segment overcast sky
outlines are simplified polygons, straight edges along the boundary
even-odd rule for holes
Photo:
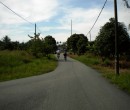
[[[33,24],[31,24],[25,21],[19,17],[17,16],[8,9],[1,4],[0,5],[0,39],[7,35],[11,38],[12,41],[16,41],[25,42],[29,40],[28,34],[33,36],[34,34],[34,24],[37,23],[38,28],[37,32],[41,32],[41,36],[39,36],[44,38],[44,37],[48,35],[50,35],[54,37],[57,41],[62,41],[62,42],[66,41],[69,36],[70,38],[71,32],[71,18],[73,22],[73,33],[81,34],[81,33],[86,35],[92,26],[96,19],[105,1],[106,0],[0,0],[2,2],[14,11]],[[94,40],[98,34],[99,31],[101,27],[102,26],[107,22],[108,22],[111,17],[114,17],[114,10],[113,5],[114,0],[108,0],[108,1],[98,21],[95,26],[91,32],[92,40]],[[129,23],[130,25],[130,9],[126,8],[125,4],[124,4],[123,0],[117,0],[118,4],[118,14],[119,22],[124,22],[127,27]],[[129,5],[130,4],[130,0],[128,0]],[[88,34],[88,40],[90,36]]]

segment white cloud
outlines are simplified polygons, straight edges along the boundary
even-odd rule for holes
[[[52,0],[54,1],[50,0],[3,0],[4,5],[5,4],[14,11],[20,15],[24,18],[25,18],[29,21],[33,22],[37,22],[41,21],[48,20],[53,16],[56,14],[56,9],[57,11],[58,4],[57,0]],[[18,23],[22,23],[26,21],[24,21],[20,18],[16,16],[9,10],[5,7],[0,4],[0,10],[2,10],[4,11],[1,11],[1,15],[0,19],[2,23],[9,24]]]
[[[70,22],[72,18],[73,21],[73,33],[82,33],[86,35],[89,31],[94,23],[100,11],[100,9],[88,9],[77,8],[73,9],[66,9],[65,12],[66,10],[66,14],[60,21],[63,27],[67,27],[70,28]],[[107,22],[109,19],[109,18],[113,17],[113,13],[109,12],[111,11],[105,10],[104,10],[98,21],[94,27],[91,34],[92,34],[92,39],[93,41],[98,34],[100,27],[104,25],[106,21]]]
[[[71,23],[71,18],[73,21],[73,33],[82,33],[86,35],[87,34],[94,23],[101,9],[97,7],[93,8],[90,7],[85,9],[85,8],[74,7],[73,4],[68,6],[65,5],[65,0],[61,1],[62,0],[1,0],[2,2],[8,6],[17,13],[21,15],[21,16],[34,23],[34,22],[38,22],[43,21],[41,22],[47,21],[49,21],[44,24],[49,24],[49,26],[45,25],[43,26],[45,27],[40,27],[40,30],[44,33],[42,34],[52,33],[52,36],[58,41],[66,41],[67,39],[70,35]],[[28,34],[33,35],[34,33],[34,27],[32,26],[27,27],[28,23],[22,20],[22,19],[15,15],[9,10],[1,4],[0,5],[1,14],[0,19],[1,23],[0,28],[0,37],[2,37],[5,35],[9,35],[14,40],[26,41],[29,40],[28,35],[27,37]],[[114,16],[114,12],[113,7],[109,7],[109,4],[107,4],[100,17],[96,24],[91,32],[92,36],[92,40],[94,40],[96,36],[97,36],[101,26],[102,26],[107,22],[108,22],[110,18]],[[120,0],[118,4],[118,14],[119,22],[124,22],[126,26],[127,25],[130,24],[130,9],[125,8],[125,7]],[[53,23],[53,19],[57,14],[58,16],[57,22],[55,18],[55,20],[57,25],[50,26],[50,24],[49,20],[52,20],[51,22]],[[51,31],[57,30],[56,33],[55,33]],[[26,24],[26,26],[22,26],[21,24]],[[114,1],[110,0],[108,1],[112,1],[111,4]],[[14,26],[14,28],[11,27]],[[40,26],[42,25],[41,23]],[[88,37],[89,39],[89,34]]]
[[[53,36],[56,40],[56,41],[60,42],[58,41],[65,42],[66,42],[68,37],[70,37],[70,34],[68,33],[55,33],[57,34],[53,34]]]

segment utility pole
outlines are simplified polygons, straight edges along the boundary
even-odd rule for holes
[[[116,75],[119,75],[119,43],[118,30],[118,21],[117,8],[117,0],[114,0],[114,6],[115,20],[115,71]]]
[[[34,35],[35,41],[37,37],[36,28],[36,22],[35,24],[35,31]]]
[[[40,33],[37,34],[36,27],[36,22],[35,25],[35,30],[34,37],[29,35],[28,36],[32,39],[37,40],[35,39],[39,39]]]
[[[72,19],[71,21],[71,37],[72,35]]]
[[[35,31],[34,35],[36,36],[36,22],[35,25]]]

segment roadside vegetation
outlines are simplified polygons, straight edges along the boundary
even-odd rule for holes
[[[29,54],[25,51],[9,51],[5,50],[7,51],[1,51],[0,54],[0,81],[4,81],[9,80],[21,78],[32,76],[43,74],[54,70],[56,68],[57,64],[56,58],[52,55],[51,54],[49,59],[46,57],[36,58],[33,56]]]
[[[126,26],[122,23],[118,22],[118,28],[119,46],[119,52],[120,60],[119,64],[120,70],[120,75],[116,75],[115,72],[115,27],[114,29],[115,23],[115,19],[110,17],[109,22],[108,22],[102,26],[95,40],[96,41],[89,41],[84,42],[80,39],[84,39],[83,38],[80,33],[80,35],[73,34],[75,35],[70,36],[67,41],[68,49],[70,53],[70,57],[71,57],[82,62],[87,65],[97,70],[102,73],[104,77],[108,78],[113,84],[117,84],[119,88],[120,88],[130,93],[130,37],[127,30]],[[87,46],[85,48],[81,48],[85,45]],[[79,44],[80,41],[80,46]],[[74,36],[76,37],[73,37]],[[78,37],[79,36],[81,37]]]
[[[43,39],[40,39],[39,36],[41,34],[35,34],[35,36],[30,38],[32,39],[25,43],[19,43],[18,41],[14,42],[12,42],[10,38],[7,36],[3,37],[2,41],[1,39],[0,42],[0,81],[4,81],[21,78],[37,75],[43,74],[54,70],[57,66],[57,61],[54,55],[53,54],[56,50],[57,48],[55,39],[51,36],[47,36]]]
[[[102,73],[103,76],[109,79],[111,83],[119,85],[118,86],[118,87],[124,90],[130,94],[130,69],[128,68],[120,68],[120,74],[118,77],[115,73],[114,64],[113,60],[109,61],[111,60],[107,60],[103,62],[102,59],[102,58],[95,56],[90,53],[85,54],[87,55],[82,55],[80,56],[72,54],[69,55],[70,57],[79,61],[85,64],[86,65],[91,67],[95,69],[101,73]],[[129,63],[130,65],[130,62]]]

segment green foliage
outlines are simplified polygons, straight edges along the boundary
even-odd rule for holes
[[[115,53],[115,19],[113,18],[111,18],[109,23],[108,21],[100,30],[99,34],[96,39],[95,42],[96,49],[98,50],[98,54],[102,56],[109,57],[113,57]],[[119,53],[122,54],[127,53],[129,48],[128,49],[130,41],[129,39],[129,36],[127,32],[126,28],[124,24],[119,22],[118,25],[118,30],[119,46]]]
[[[9,49],[10,51],[12,46],[11,45],[11,39],[7,36],[6,36],[2,38],[2,41],[1,44],[2,42],[1,49],[5,50],[3,49]]]
[[[96,51],[95,41],[90,41],[92,42],[88,42],[87,48],[87,52],[88,50],[89,52],[94,54],[97,55],[97,49]]]
[[[35,41],[33,38],[30,42],[29,50],[33,56],[38,57],[40,57],[39,54],[42,53],[43,43],[44,42],[39,39],[35,39]]]
[[[80,54],[84,54],[86,52],[86,48],[88,43],[88,41],[87,37],[82,34],[74,34],[67,39],[67,43],[68,49],[72,50],[74,54],[76,53],[80,55]]]
[[[52,71],[56,68],[57,64],[56,58],[52,55],[50,55],[50,59],[45,58],[47,57],[36,58],[33,56],[29,54],[25,51],[9,51],[5,50],[7,51],[0,51],[0,81],[2,81],[14,79],[26,77],[37,75],[38,75]]]
[[[32,54],[34,56],[38,58],[38,57],[47,56],[49,59],[50,55],[49,54],[55,53],[55,52],[57,48],[55,39],[51,36],[47,36],[43,39],[41,39],[39,38],[40,34],[34,34],[34,37],[30,36],[28,36],[32,39],[30,40],[26,43],[19,43],[18,41],[14,41],[12,42],[10,38],[7,36],[3,37],[1,41],[0,42],[0,50],[25,50]]]
[[[26,48],[26,43],[20,43],[17,41],[11,41],[11,39],[7,36],[5,36],[5,38],[4,36],[0,42],[0,50],[25,50]]]
[[[56,44],[56,43],[55,39],[51,36],[47,36],[43,39],[38,38],[36,39],[35,37],[28,42],[29,52],[33,54],[32,55],[36,56],[34,57],[38,57],[47,56],[49,59],[50,55],[48,54],[51,54],[55,52],[57,47]]]
[[[33,61],[33,57],[28,54],[27,52],[23,51],[1,51],[0,54],[0,66],[1,68],[4,67],[10,68],[25,64],[31,62],[32,59]],[[0,73],[2,73],[1,71]]]
[[[48,50],[49,54],[54,53],[55,53],[56,49],[57,49],[56,42],[56,40],[51,36],[49,35],[44,38],[44,42],[46,46],[46,49],[45,50],[49,49]]]
[[[85,54],[87,55],[76,56],[72,56],[72,58],[73,58],[84,63],[85,64],[91,66],[92,65],[96,65],[100,64],[101,61],[100,60],[98,57],[94,56],[91,54]]]
[[[122,89],[130,93],[130,74],[129,73],[125,74],[126,73],[119,75],[121,76],[117,76],[113,73],[109,73],[102,75],[109,79],[112,83],[116,84]]]

